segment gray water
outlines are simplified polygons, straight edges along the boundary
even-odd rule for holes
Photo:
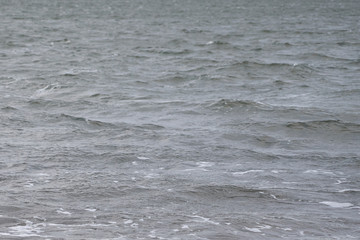
[[[0,8],[0,239],[115,239],[120,240],[151,239],[219,239],[360,239],[360,2],[356,0],[331,1],[235,0],[64,1],[2,1]]]

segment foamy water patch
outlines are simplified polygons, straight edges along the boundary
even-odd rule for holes
[[[195,216],[191,216],[191,219],[192,217],[194,222],[203,223],[207,223],[215,225],[220,225],[220,223],[218,222],[216,222],[212,220],[209,218],[204,217],[196,215]]]
[[[210,162],[197,162],[196,165],[201,168],[207,167],[211,167],[214,166],[214,163]]]
[[[29,221],[25,221],[25,225],[14,226],[7,228],[10,230],[7,232],[0,232],[0,236],[19,237],[41,237],[40,233],[44,232],[45,224],[46,223],[42,223],[34,224],[33,222]]]
[[[60,88],[60,85],[56,84],[51,84],[49,85],[48,85],[43,88],[36,90],[35,93],[29,98],[37,98],[45,96],[52,94],[55,90]]]
[[[69,215],[73,214],[72,213],[68,211],[66,211],[62,208],[59,209],[55,211],[59,214]]]
[[[98,210],[95,208],[87,208],[84,210],[91,212],[95,212]]]
[[[199,169],[203,171],[210,171],[206,168],[209,168],[215,165],[213,164],[215,163],[209,162],[197,162],[196,164]]]
[[[360,189],[344,189],[337,191],[340,193],[345,193],[356,192],[360,192]]]
[[[336,208],[348,208],[354,206],[353,204],[349,203],[331,202],[333,201],[324,201],[319,203],[324,204],[331,207]]]
[[[264,172],[264,170],[246,170],[248,171],[239,172],[235,172],[232,174],[236,176],[237,175],[242,175],[252,173],[257,173]]]
[[[249,231],[257,233],[261,233],[264,230],[272,229],[272,226],[268,225],[258,225],[260,226],[252,227],[245,227],[243,228]]]
[[[315,169],[317,170],[307,170],[303,173],[308,174],[313,174],[328,175],[336,175],[336,174],[330,171]]]

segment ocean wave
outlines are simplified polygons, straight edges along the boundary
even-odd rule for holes
[[[139,51],[148,53],[152,53],[166,55],[186,55],[192,53],[193,51],[189,49],[173,49],[155,48],[141,48],[143,49],[139,49]]]
[[[311,129],[313,130],[318,129],[336,131],[348,131],[354,133],[356,132],[360,132],[360,124],[348,122],[344,122],[339,120],[334,120],[331,119],[327,120],[313,121],[295,122],[287,123],[286,126],[287,127],[291,129]]]
[[[10,106],[4,106],[6,107],[2,107],[1,110],[7,112],[19,110],[17,108]]]
[[[227,99],[222,99],[218,101],[209,105],[210,108],[221,109],[225,109],[232,108],[230,109],[237,108],[254,108],[264,110],[273,110],[274,108],[270,105],[255,101],[247,100]]]
[[[212,39],[214,40],[209,39],[208,41],[198,42],[194,44],[195,47],[199,47],[204,50],[206,50],[208,51],[209,54],[210,50],[241,50],[241,49],[238,45],[233,43],[229,41],[222,40],[218,40]],[[221,37],[220,35],[220,38],[225,38],[230,36]]]
[[[262,67],[279,68],[288,67],[292,67],[295,65],[288,63],[279,63],[273,62],[275,63],[269,63],[253,61],[249,61],[245,60],[246,61],[236,62],[231,65],[235,67],[239,66],[254,67]]]
[[[168,50],[162,49],[164,50],[160,50],[156,52],[161,54],[168,55],[184,55],[192,53],[193,51],[189,49],[176,50],[172,50],[166,49]]]
[[[215,70],[217,71],[230,73],[228,72],[234,72],[234,71],[238,73],[241,72],[255,74],[264,74],[268,75],[279,74],[283,73],[294,74],[303,76],[307,76],[316,70],[308,64],[301,63],[297,64],[296,63],[292,63],[270,62],[270,63],[255,61],[250,61],[244,60],[246,61],[235,62],[225,65],[219,67]]]
[[[187,34],[200,34],[205,33],[210,31],[203,29],[185,29],[185,28],[181,30],[183,32]]]
[[[340,46],[360,46],[360,42],[355,42],[345,41],[342,41],[335,43]]]
[[[266,190],[262,189],[250,188],[242,186],[230,185],[201,185],[185,190],[180,191],[184,194],[190,195],[192,197],[196,197],[207,198],[208,200],[215,199],[237,199],[235,198],[253,199],[251,198],[259,199],[263,198],[274,199],[273,194]]]
[[[353,59],[349,58],[342,57],[332,56],[328,54],[312,52],[313,53],[304,53],[298,56],[300,57],[298,58],[316,60],[321,60],[326,61],[324,60],[342,61],[353,61]]]
[[[181,74],[177,74],[173,76],[169,76],[155,80],[158,82],[167,83],[178,84],[182,84],[189,81],[189,80],[193,80],[191,78],[186,76],[187,75]]]
[[[165,127],[160,125],[154,124],[142,124],[140,125],[136,125],[137,128],[149,130],[157,130],[164,129]]]
[[[93,127],[110,128],[114,128],[118,127],[114,124],[102,121],[89,119],[84,117],[79,117],[67,114],[62,113],[58,115],[55,115],[55,119],[58,121],[66,121],[74,123],[85,124]]]

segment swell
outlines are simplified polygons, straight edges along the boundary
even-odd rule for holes
[[[283,63],[268,63],[253,61],[249,61],[245,60],[245,61],[236,62],[231,64],[230,67],[245,67],[262,68],[270,68],[274,69],[279,68],[283,68],[294,67],[294,65],[293,64]]]
[[[219,110],[221,109],[225,109],[232,108],[230,109],[237,108],[252,108],[266,110],[273,110],[273,107],[270,105],[265,104],[260,102],[248,100],[227,99],[226,99],[222,99],[218,101],[209,105],[208,106],[213,109]]]
[[[327,119],[323,120],[300,120],[286,121],[285,119],[279,120],[276,117],[268,115],[268,119],[265,121],[262,119],[258,121],[254,120],[246,119],[246,121],[241,123],[223,124],[221,126],[229,127],[235,129],[244,129],[248,128],[257,129],[261,129],[278,132],[284,130],[294,130],[292,131],[301,130],[309,130],[313,133],[327,133],[331,134],[342,133],[346,132],[356,136],[355,134],[360,133],[360,123],[342,121],[342,120]],[[273,112],[277,116],[281,116],[277,112]],[[290,118],[291,116],[287,117]]]
[[[329,60],[336,61],[354,61],[354,59],[346,58],[341,57],[331,56],[327,54],[322,53],[318,53],[314,52],[315,53],[305,53],[301,55],[299,55],[299,58],[315,60],[325,61]]]
[[[224,98],[216,101],[206,101],[201,105],[205,108],[215,112],[245,112],[253,114],[263,114],[256,116],[267,117],[265,122],[263,118],[256,122],[260,124],[263,122],[270,123],[280,124],[284,123],[288,124],[288,127],[295,127],[296,123],[303,124],[304,127],[318,124],[346,125],[358,126],[353,120],[348,122],[340,120],[342,117],[341,115],[337,116],[331,110],[322,108],[319,106],[312,107],[294,106],[287,106],[271,104],[265,102],[246,99],[230,99]]]
[[[292,129],[301,129],[320,130],[339,131],[343,132],[345,131],[353,133],[360,133],[360,124],[356,123],[348,122],[344,122],[340,120],[336,120],[328,119],[329,120],[311,121],[295,122],[291,122],[286,124],[286,127]]]
[[[215,199],[230,199],[243,198],[247,199],[252,198],[256,199],[265,198],[272,199],[271,194],[269,191],[262,189],[250,188],[241,186],[231,185],[202,185],[194,187],[187,190],[180,191],[183,193],[191,197],[200,198],[204,198],[208,200]]]
[[[156,54],[165,55],[176,55],[174,56],[181,55],[187,55],[192,53],[193,51],[189,49],[183,49],[177,50],[173,49],[155,48],[146,48],[138,50],[141,52]]]
[[[113,124],[97,120],[93,120],[83,117],[78,117],[62,113],[54,118],[58,119],[60,121],[65,121],[81,123],[83,124],[83,123],[87,124],[91,126],[102,127],[109,127],[111,128],[116,127]]]
[[[263,74],[270,75],[276,74],[283,73],[300,76],[303,78],[308,76],[317,70],[309,64],[301,63],[298,64],[292,63],[270,62],[270,63],[255,61],[242,61],[240,62],[235,62],[216,68],[217,71],[229,73],[236,72],[238,73],[241,72],[247,73],[253,75]]]
[[[56,124],[65,126],[71,128],[86,130],[97,130],[116,131],[114,130],[121,131],[131,131],[129,132],[138,131],[142,132],[151,131],[155,131],[164,129],[164,127],[160,125],[148,123],[138,124],[134,124],[122,122],[107,122],[103,120],[98,120],[81,116],[77,116],[69,114],[62,113],[58,114],[43,114],[43,118],[46,119],[45,124]]]

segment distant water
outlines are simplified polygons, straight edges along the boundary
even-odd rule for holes
[[[146,239],[187,240],[290,239],[360,239],[360,2],[356,0],[315,1],[275,0],[210,0],[92,1],[0,0],[0,239],[108,239],[127,240]]]

